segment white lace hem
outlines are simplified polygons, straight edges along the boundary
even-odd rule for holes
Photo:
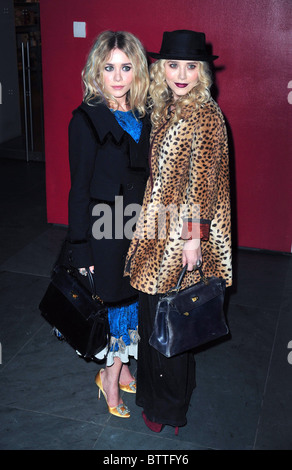
[[[129,362],[129,356],[134,357],[137,361],[138,355],[138,346],[139,336],[137,330],[128,330],[130,341],[130,345],[127,346],[124,342],[122,338],[116,338],[112,336],[110,342],[110,349],[108,353],[108,347],[105,348],[97,354],[95,356],[96,359],[101,360],[106,357],[106,366],[111,366],[114,362],[114,357],[120,357],[121,362],[125,363]],[[116,351],[116,344],[119,347]]]
[[[96,355],[95,356],[98,360],[102,360],[106,357],[106,366],[110,366],[113,365],[115,357],[119,357],[121,361],[121,362],[125,363],[129,362],[129,357],[131,356],[135,358],[137,361],[138,355],[138,344],[135,344],[131,343],[130,345],[116,351],[109,351],[107,355],[107,348],[106,348],[101,351]]]

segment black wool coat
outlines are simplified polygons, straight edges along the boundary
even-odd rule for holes
[[[142,119],[143,126],[138,144],[119,124],[112,113],[105,104],[89,105],[83,102],[73,113],[69,126],[69,156],[71,180],[68,207],[68,231],[66,247],[66,255],[70,265],[77,268],[94,266],[94,275],[97,294],[106,302],[122,302],[132,297],[138,293],[129,283],[129,279],[123,276],[125,259],[130,242],[129,234],[134,226],[143,197],[148,174],[148,162],[150,123],[148,116]],[[128,231],[124,232],[128,222]]]

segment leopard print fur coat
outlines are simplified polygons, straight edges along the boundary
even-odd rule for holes
[[[199,235],[201,239],[203,270],[205,276],[215,276],[225,278],[227,287],[232,284],[231,243],[231,218],[229,180],[229,164],[227,135],[223,115],[217,103],[211,98],[204,106],[198,109],[192,104],[185,107],[181,119],[174,125],[166,118],[158,127],[151,129],[150,174],[147,184],[141,211],[126,259],[125,274],[130,276],[131,285],[140,291],[150,294],[164,293],[175,286],[182,266],[182,252],[185,240]],[[200,280],[198,270],[187,272],[183,279],[182,288],[188,287]]]

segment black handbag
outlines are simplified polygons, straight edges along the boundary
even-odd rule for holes
[[[229,329],[226,323],[223,307],[226,285],[225,280],[215,277],[205,278],[201,268],[197,268],[200,270],[201,280],[196,284],[181,290],[180,291],[181,282],[188,266],[185,266],[181,272],[176,286],[161,297],[157,305],[153,331],[149,341],[150,345],[167,357],[171,357],[203,345],[228,334]]]
[[[82,356],[86,358],[91,358],[103,349],[109,344],[110,335],[107,309],[101,300],[96,295],[94,281],[91,272],[87,269],[87,274],[90,285],[91,292],[79,281],[74,268],[70,268],[60,265],[56,265],[52,272],[51,281],[40,303],[39,308],[44,318],[63,335],[64,339]]]

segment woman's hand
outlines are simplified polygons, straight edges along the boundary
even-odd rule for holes
[[[80,268],[78,269],[80,274],[86,276],[87,274],[87,268]],[[94,274],[94,266],[90,266],[89,269],[92,274]]]
[[[182,259],[183,267],[187,264],[188,265],[187,269],[188,271],[192,271],[194,267],[202,262],[202,256],[200,243],[200,239],[193,239],[185,242],[182,255]]]

